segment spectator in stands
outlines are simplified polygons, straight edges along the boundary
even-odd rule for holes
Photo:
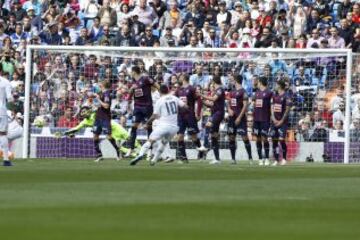
[[[115,10],[110,7],[110,3],[109,0],[104,0],[103,3],[102,7],[100,8],[97,16],[100,18],[100,21],[102,25],[107,24],[111,27],[113,27],[117,25],[117,14]]]
[[[48,24],[48,29],[45,30],[39,34],[39,36],[41,39],[41,41],[49,45],[61,45],[62,43],[62,39],[60,35],[58,33],[58,26],[56,22],[52,22]]]
[[[334,112],[333,117],[333,126],[334,126],[336,121],[343,121],[344,123],[345,119],[345,104],[343,101],[339,103],[338,109]]]
[[[231,22],[231,17],[232,17],[231,13],[226,9],[226,2],[222,0],[219,3],[219,10],[216,17],[217,19],[217,25],[219,26],[223,23],[227,24],[228,26]]]
[[[196,68],[195,73],[190,76],[190,80],[189,80],[191,85],[195,87],[199,86],[202,88],[208,88],[210,83],[210,79],[208,75],[204,74],[203,65],[199,63],[199,64],[196,65],[195,70]]]
[[[201,10],[201,8],[200,10],[195,2],[188,7],[190,8],[186,15],[185,15],[183,23],[184,25],[189,23],[189,21],[193,21],[194,25],[196,28],[200,28],[204,25],[204,21],[206,21],[206,19],[204,15]],[[215,15],[211,15],[212,21],[215,21],[216,17]]]
[[[68,128],[72,128],[78,125],[79,122],[77,118],[74,117],[74,112],[72,107],[67,107],[63,116],[60,116],[60,117],[57,123],[57,127]]]
[[[303,8],[301,7],[296,8],[296,10],[293,6],[290,13],[292,18],[293,24],[292,30],[293,32],[293,37],[296,38],[297,38],[306,33],[307,21],[307,17],[305,12]],[[293,11],[295,11],[297,12],[293,13]]]
[[[132,15],[136,15],[139,16],[139,21],[143,23],[143,24],[147,26],[149,25],[154,27],[158,23],[159,19],[156,13],[153,8],[147,5],[147,0],[139,0],[139,6],[138,4],[132,12]]]
[[[169,27],[166,27],[165,32],[165,33],[160,39],[160,46],[165,47],[169,47],[169,43],[172,44],[172,43],[176,46],[178,45],[176,37],[172,34],[172,29],[169,25]]]
[[[152,28],[151,26],[147,26],[144,33],[140,36],[138,44],[140,46],[144,46],[151,47],[155,44],[153,43],[158,40],[158,37],[153,34]]]
[[[13,73],[15,69],[15,65],[11,56],[11,52],[10,50],[6,50],[3,52],[3,56],[0,63],[1,63],[2,73],[7,73],[11,76]]]
[[[21,4],[20,0],[15,0],[13,1],[13,5],[14,9],[13,12],[15,15],[16,21],[19,22],[26,16],[27,16],[27,14],[26,10],[22,8],[22,2]]]
[[[178,10],[177,1],[175,0],[171,0],[168,5],[169,9],[165,11],[160,19],[159,24],[159,30],[165,30],[165,27],[170,26],[171,26],[171,22],[173,19],[176,23],[176,26],[172,26],[173,28],[182,26],[181,12],[179,8]]]
[[[104,25],[100,25],[100,19],[99,17],[95,17],[93,20],[93,23],[87,35],[91,42],[93,43],[98,41],[104,34],[104,30],[105,26],[109,29],[108,25],[102,26]],[[110,35],[109,32],[107,32],[108,36]]]
[[[34,9],[35,13],[35,15],[39,16],[40,14],[41,16],[42,10],[42,5],[40,1],[36,0],[29,0],[24,3],[23,4],[23,9],[27,10],[27,12],[30,8]]]
[[[345,102],[344,94],[344,89],[345,89],[343,85],[341,84],[337,87],[336,91],[336,95],[330,100],[330,111],[332,112],[336,112],[338,109],[340,104]]]
[[[270,46],[273,39],[273,36],[270,29],[271,28],[265,27],[262,32],[261,36],[255,43],[255,48],[266,48]]]
[[[334,130],[339,131],[343,131],[344,129],[343,128],[344,122],[339,120],[337,121],[336,121],[334,126]]]
[[[13,45],[17,47],[19,44],[21,39],[27,39],[28,36],[27,35],[24,31],[23,33],[23,25],[21,23],[17,23],[19,24],[16,24],[15,32],[14,33],[10,35],[10,37],[12,41]]]
[[[0,50],[1,48],[2,50],[3,46],[4,39],[8,37],[8,36],[5,32],[5,28],[3,24],[1,22],[0,24]]]
[[[209,32],[209,36],[205,39],[205,45],[208,45],[213,48],[218,48],[223,47],[223,42],[220,37],[216,34],[216,30],[215,29],[211,29]]]
[[[308,39],[307,44],[307,48],[319,48],[321,44],[321,41],[324,39],[321,35],[320,37],[320,33],[319,29],[316,28],[311,31],[311,38]]]
[[[337,19],[341,19],[345,18],[348,12],[351,12],[352,7],[353,3],[352,4],[351,0],[342,0],[344,1],[340,2],[337,8]]]
[[[117,46],[136,46],[136,42],[135,39],[130,31],[129,26],[127,25],[123,25],[121,31],[119,31],[117,35],[112,39],[112,45]]]
[[[122,23],[123,21],[131,18],[132,14],[130,11],[129,5],[123,2],[118,10],[116,10],[117,16],[117,26],[120,27],[122,26]]]
[[[265,7],[264,6],[260,6],[259,9],[259,16],[256,20],[256,21],[260,26],[262,28],[268,27],[271,28],[273,20],[271,16],[265,11]]]
[[[84,15],[84,27],[89,27],[87,26],[92,24],[90,23],[97,17],[101,6],[98,4],[96,0],[91,0],[89,1],[84,1],[86,5],[85,6],[82,10]]]
[[[352,116],[353,120],[355,118],[360,118],[360,98],[358,98],[356,102],[356,104],[353,110],[352,111]]]
[[[320,114],[322,119],[326,121],[328,126],[331,128],[332,126],[332,118],[333,120],[332,113],[329,111],[328,111],[323,100],[318,100],[317,103],[317,110]]]
[[[299,141],[309,141],[310,139],[310,132],[311,122],[311,118],[310,114],[306,114],[306,116],[300,120],[298,126],[298,130],[297,132],[299,133],[298,137]]]
[[[340,28],[338,29],[339,33],[339,36],[345,40],[345,44],[346,48],[350,48],[353,40],[353,30],[350,26],[347,19],[345,18],[340,20]]]
[[[48,9],[42,14],[41,18],[46,24],[57,20],[59,16],[59,12],[57,10],[56,5],[50,5]]]
[[[338,29],[336,27],[332,27],[330,30],[331,36],[328,40],[330,49],[331,48],[345,48],[345,40],[341,37],[338,34]]]
[[[352,22],[355,24],[360,24],[360,5],[359,3],[355,3],[352,8]]]
[[[352,124],[351,123],[350,136],[350,141],[353,142],[360,142],[360,118],[354,118]]]
[[[312,9],[311,12],[311,13],[307,21],[307,29],[311,30],[313,29],[317,29],[322,30],[324,27],[324,23],[321,18],[320,19],[319,13],[316,9]]]
[[[83,28],[80,30],[80,34],[78,38],[76,39],[75,44],[76,45],[91,45],[92,42],[92,38],[89,36],[87,28]]]
[[[14,13],[10,13],[8,21],[6,23],[7,29],[6,27],[5,33],[9,35],[13,34],[14,33],[15,33],[16,24],[17,24],[15,15]]]
[[[25,69],[24,65],[20,64],[18,64],[16,68],[16,71],[18,75],[20,82],[21,80],[24,84],[25,82]]]

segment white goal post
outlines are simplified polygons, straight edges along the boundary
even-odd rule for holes
[[[345,135],[342,148],[343,152],[343,163],[356,162],[360,161],[360,159],[353,161],[350,160],[351,146],[351,139],[350,135],[352,122],[351,117],[351,107],[352,101],[351,94],[352,90],[353,62],[353,52],[349,49],[290,49],[272,48],[262,49],[248,48],[244,49],[230,48],[172,48],[124,47],[85,46],[55,46],[33,45],[28,45],[26,51],[26,74],[25,89],[23,138],[22,151],[22,158],[29,158],[31,145],[31,124],[30,120],[31,110],[31,90],[33,78],[34,65],[33,58],[35,52],[54,52],[68,54],[74,53],[87,54],[116,57],[118,55],[124,57],[142,59],[141,55],[160,53],[155,57],[162,60],[183,59],[190,61],[198,61],[205,62],[205,64],[219,61],[223,62],[230,61],[238,62],[242,67],[251,61],[262,66],[266,65],[261,58],[271,59],[272,54],[276,54],[276,58],[291,64],[297,60],[311,58],[344,58],[346,66],[344,70],[345,82],[345,106],[344,131]],[[206,52],[213,54],[211,58],[204,57]],[[336,81],[337,75],[334,75],[331,81]],[[312,144],[304,145],[303,148],[308,147]]]

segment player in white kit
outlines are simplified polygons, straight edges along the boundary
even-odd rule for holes
[[[177,134],[178,130],[177,120],[179,107],[186,107],[185,103],[178,98],[170,94],[167,85],[160,85],[160,92],[161,96],[155,105],[153,114],[148,121],[148,125],[157,118],[158,123],[149,137],[148,141],[143,145],[139,153],[139,155],[130,162],[130,165],[136,165],[139,161],[143,159],[145,154],[156,141],[159,141],[159,143],[153,158],[150,162],[151,166],[155,164],[162,153],[167,143]]]
[[[3,152],[3,166],[12,166],[12,164],[9,160],[8,156],[9,146],[7,134],[8,130],[8,120],[7,107],[7,103],[13,101],[13,97],[11,91],[11,86],[10,82],[6,79],[2,77],[0,77],[0,147]]]

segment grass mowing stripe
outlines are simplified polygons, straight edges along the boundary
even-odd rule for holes
[[[219,166],[210,166],[205,163],[195,163],[187,165],[171,165],[161,164],[152,168],[148,167],[145,162],[135,168],[127,166],[127,162],[106,161],[101,165],[88,161],[41,160],[32,162],[26,161],[15,161],[16,167],[0,170],[0,233],[1,239],[99,239],[236,239],[240,238],[249,239],[357,239],[360,234],[360,208],[358,203],[360,198],[360,166],[296,164],[292,166],[273,168],[250,167],[245,162],[233,167],[227,164]]]

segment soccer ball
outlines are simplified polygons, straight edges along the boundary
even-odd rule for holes
[[[13,152],[9,151],[8,154],[9,161],[10,160],[14,160],[15,156]],[[0,159],[4,158],[3,157],[3,152],[4,151],[0,150]]]

